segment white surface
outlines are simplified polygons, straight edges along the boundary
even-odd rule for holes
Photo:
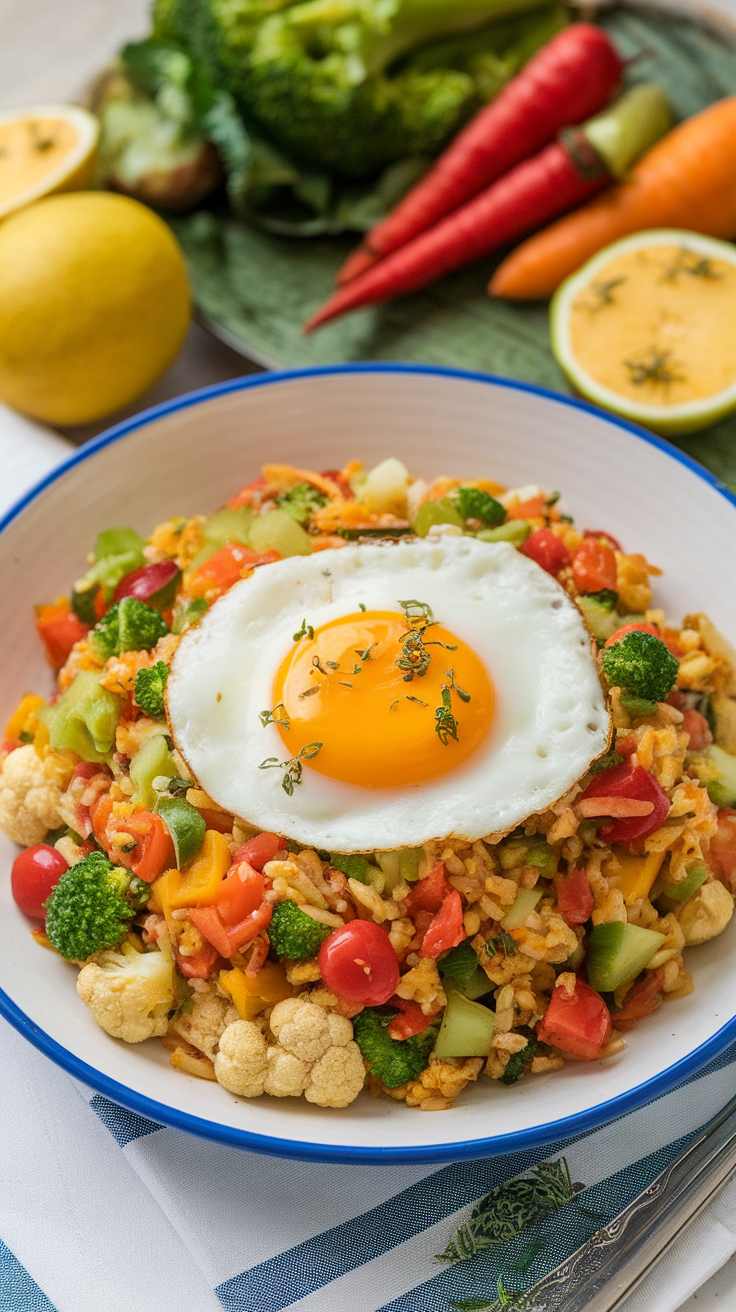
[[[552,577],[509,544],[446,536],[440,541],[350,546],[280,561],[235,585],[183,640],[176,652],[167,686],[167,705],[174,739],[201,786],[218,804],[255,826],[321,849],[349,852],[396,848],[461,835],[472,841],[513,827],[556,802],[606,749],[611,729],[589,637],[577,608]],[[281,771],[259,769],[264,758],[289,759],[277,725],[263,726],[259,713],[273,705],[275,674],[294,645],[293,636],[305,616],[315,631],[358,610],[399,613],[400,598],[421,598],[455,638],[467,645],[489,671],[496,699],[491,726],[469,758],[452,769],[452,744],[442,747],[444,772],[424,781],[386,789],[358,787],[312,769],[322,757],[305,766],[300,784],[289,797],[283,790]],[[333,742],[355,741],[350,701],[360,693],[346,690],[332,718]],[[385,692],[386,702],[409,691],[397,670],[395,688]],[[418,715],[402,696],[393,717]],[[411,686],[418,697],[431,698],[421,682]],[[423,711],[434,737],[432,707]],[[305,729],[309,739],[330,732]]]
[[[317,468],[337,467],[355,455],[371,463],[396,454],[416,473],[488,476],[513,487],[533,482],[563,490],[567,506],[580,523],[602,526],[667,570],[656,595],[674,617],[702,608],[736,642],[736,617],[730,607],[730,565],[736,510],[714,489],[656,447],[646,444],[602,417],[516,389],[434,376],[390,371],[322,376],[259,385],[183,409],[146,425],[79,464],[51,486],[9,526],[0,542],[4,585],[0,598],[0,658],[4,671],[0,715],[10,710],[26,687],[51,687],[28,617],[30,602],[62,592],[80,571],[90,541],[100,527],[121,521],[120,507],[143,532],[165,516],[209,509],[256,473],[263,455]],[[103,1035],[76,996],[73,970],[50,953],[29,954],[26,921],[12,904],[7,882],[0,893],[6,929],[0,983],[17,1005],[62,1046],[106,1076],[162,1104],[231,1128],[313,1144],[404,1148],[441,1145],[445,1156],[461,1155],[459,1144],[488,1137],[490,1112],[495,1136],[549,1124],[607,1102],[660,1074],[718,1032],[732,1015],[736,984],[736,922],[712,944],[688,953],[697,984],[694,996],[672,1003],[628,1037],[628,1051],[605,1063],[591,1063],[525,1082],[512,1095],[483,1081],[440,1117],[417,1117],[410,1108],[362,1097],[345,1111],[325,1113],[300,1101],[262,1099],[246,1105],[212,1084],[172,1074],[164,1050],[154,1042],[130,1048]],[[696,560],[681,525],[687,522],[709,523]],[[12,845],[4,839],[5,861],[12,857]]]

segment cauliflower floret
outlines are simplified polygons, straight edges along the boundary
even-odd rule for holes
[[[24,846],[30,846],[42,841],[47,831],[58,827],[60,823],[59,806],[61,795],[60,789],[50,777],[44,761],[40,758],[31,744],[26,744],[10,753],[6,758],[0,772],[0,826],[12,840]]]
[[[216,1078],[220,1084],[234,1094],[246,1097],[262,1096],[268,1071],[266,1040],[259,1026],[251,1021],[237,1020],[227,1026],[220,1039],[219,1049],[214,1061]]]
[[[271,1012],[270,1027],[276,1043],[269,1046],[259,1027],[253,1022],[236,1021],[225,1028],[215,1060],[215,1071],[218,1081],[232,1092],[247,1097],[256,1097],[264,1093],[279,1097],[305,1095],[308,1101],[327,1107],[344,1107],[353,1101],[363,1087],[365,1068],[358,1046],[353,1040],[352,1023],[344,1017],[297,997],[279,1002]]]
[[[683,905],[677,914],[677,919],[684,936],[686,946],[698,945],[715,937],[723,931],[733,916],[734,908],[734,897],[717,879],[702,885]]]
[[[224,998],[218,995],[213,988],[195,995],[192,1008],[176,1017],[171,1024],[171,1029],[214,1061],[216,1050],[220,1039],[227,1026],[238,1019],[237,1009]]]
[[[140,1042],[152,1036],[164,1036],[168,1027],[168,1014],[174,1004],[174,982],[172,957],[168,947],[146,952],[140,951],[127,939],[118,950],[104,951],[82,968],[77,980],[77,993],[92,1012],[98,1024],[112,1036],[130,1043]]]

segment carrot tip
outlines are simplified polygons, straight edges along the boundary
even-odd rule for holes
[[[371,268],[378,262],[378,256],[364,244],[354,252],[347,259],[336,275],[336,286],[343,286]]]

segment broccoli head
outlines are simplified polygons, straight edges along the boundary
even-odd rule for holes
[[[164,691],[168,674],[168,668],[164,661],[158,661],[153,666],[139,670],[135,679],[134,693],[137,704],[146,715],[155,720],[165,720]]]
[[[277,955],[294,960],[307,960],[316,957],[323,942],[331,932],[330,928],[315,920],[304,912],[291,899],[277,903],[274,907],[268,933],[271,945]]]
[[[51,943],[63,957],[69,960],[83,961],[104,950],[117,947],[128,933],[130,920],[145,906],[150,896],[150,886],[122,867],[114,866],[105,854],[98,849],[65,871],[46,903],[46,932]]]
[[[635,698],[651,702],[664,701],[676,682],[679,667],[678,662],[661,639],[652,634],[640,631],[632,631],[601,653],[601,661],[606,678],[611,686],[619,687]]]
[[[328,498],[316,488],[305,482],[294,485],[277,498],[277,504],[303,526],[308,523],[314,511],[324,505]]]
[[[112,606],[91,632],[90,642],[104,660],[130,650],[151,650],[169,630],[159,612],[135,597],[126,597]]]
[[[432,1026],[420,1034],[400,1041],[392,1039],[388,1033],[388,1026],[399,1013],[392,1007],[364,1008],[353,1020],[353,1036],[373,1075],[382,1081],[387,1088],[397,1088],[420,1074],[427,1066],[430,1052],[434,1044],[436,1032]]]
[[[495,527],[504,522],[507,513],[505,507],[497,500],[488,493],[476,487],[459,487],[453,497],[460,514],[464,520],[477,519],[489,527]]]

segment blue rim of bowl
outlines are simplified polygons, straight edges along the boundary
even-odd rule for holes
[[[687,1079],[694,1076],[736,1040],[736,1016],[726,1023],[716,1034],[679,1061],[637,1087],[582,1112],[524,1130],[474,1140],[389,1148],[314,1143],[271,1137],[200,1118],[142,1095],[96,1070],[50,1037],[0,989],[0,1014],[32,1044],[78,1080],[142,1118],[232,1147],[273,1156],[317,1162],[380,1164],[399,1163],[433,1163],[495,1157],[578,1136],[621,1117],[662,1096]],[[684,466],[736,507],[736,497],[723,481],[665,439],[579,399],[524,382],[487,374],[437,366],[392,362],[365,362],[269,372],[238,378],[193,391],[146,410],[110,428],[75,452],[23,495],[0,520],[0,535],[29,504],[70,470],[113,443],[159,419],[229,393],[308,378],[350,374],[391,373],[435,376],[500,387],[525,393],[583,411],[646,442]]]

